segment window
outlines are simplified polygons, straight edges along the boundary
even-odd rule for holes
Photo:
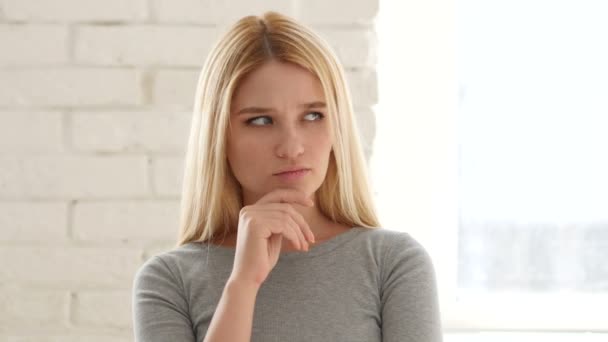
[[[435,262],[446,331],[517,330],[559,331],[608,331],[608,207],[608,62],[608,3],[597,0],[562,1],[518,0],[502,2],[462,0],[427,3],[401,3],[382,0],[376,23],[379,44],[378,63],[380,103],[375,107],[378,131],[372,159],[372,175],[382,222],[389,228],[408,231],[428,248]]]

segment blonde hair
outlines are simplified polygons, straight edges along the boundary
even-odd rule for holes
[[[240,80],[254,69],[271,60],[293,63],[308,70],[320,80],[325,96],[334,142],[325,179],[316,194],[316,205],[324,215],[335,222],[352,226],[375,228],[379,226],[368,182],[366,165],[353,112],[350,94],[347,88],[343,70],[328,44],[316,34],[291,18],[276,12],[267,12],[260,16],[246,16],[237,21],[214,46],[207,58],[200,74],[196,91],[190,134],[186,153],[181,204],[181,212],[177,246],[192,242],[204,242],[215,238],[220,231],[226,234],[237,227],[242,201],[241,189],[232,172],[226,158],[226,141],[231,99]]]

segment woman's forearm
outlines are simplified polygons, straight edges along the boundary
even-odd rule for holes
[[[236,280],[228,280],[209,326],[208,330],[203,342],[249,342],[251,337],[253,317],[256,298],[259,288],[257,286]]]

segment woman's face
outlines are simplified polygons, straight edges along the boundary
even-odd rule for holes
[[[231,125],[227,139],[227,158],[233,173],[243,189],[244,205],[253,203],[270,191],[279,188],[295,188],[304,191],[309,198],[321,185],[326,175],[332,144],[330,125],[321,83],[313,74],[294,64],[275,61],[269,61],[242,79],[232,98],[230,119]],[[309,169],[298,177],[280,176],[276,173],[292,168]]]

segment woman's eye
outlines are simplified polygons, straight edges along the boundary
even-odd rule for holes
[[[258,117],[252,118],[246,121],[247,126],[248,125],[252,125],[259,126],[262,124],[258,124],[263,122],[262,118],[263,119],[272,120],[267,116],[262,116]]]
[[[264,126],[264,125],[272,123],[272,119],[268,116],[259,116],[246,120],[246,124],[248,125],[257,126]],[[322,113],[318,112],[310,112],[304,117],[312,117],[314,118],[311,120],[306,119],[306,121],[317,121],[321,120],[325,117]],[[317,117],[316,120],[314,117]]]
[[[322,113],[318,112],[311,112],[306,115],[307,116],[311,115],[309,114],[313,114],[317,116],[318,116],[318,120],[320,120],[324,118],[324,115]]]

